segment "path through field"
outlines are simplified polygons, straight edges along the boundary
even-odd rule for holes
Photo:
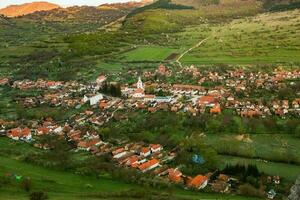
[[[208,36],[208,37],[202,40],[195,45],[190,48],[184,52],[177,58],[175,62],[177,62],[181,68],[182,67],[183,67],[181,62],[180,61],[180,60],[184,55],[188,53],[194,49],[198,47],[211,37],[212,36]]]

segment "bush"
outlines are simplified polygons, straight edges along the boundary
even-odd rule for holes
[[[30,195],[30,200],[44,200],[48,199],[48,195],[44,192],[43,191],[39,191],[37,192],[32,192]]]
[[[21,183],[21,187],[27,192],[29,192],[31,190],[32,186],[32,182],[30,178],[27,178],[23,179]]]
[[[260,197],[264,197],[264,192],[258,189],[257,189],[251,185],[249,184],[244,184],[240,186],[238,191],[239,193],[239,194],[247,196]]]

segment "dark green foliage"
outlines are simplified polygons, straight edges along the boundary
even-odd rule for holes
[[[66,140],[62,139],[55,135],[47,135],[39,138],[39,143],[44,146],[45,145],[50,148],[50,150],[44,151],[41,153],[34,153],[30,154],[25,157],[25,161],[37,164],[46,167],[54,168],[59,169],[66,170],[72,167],[71,153],[70,151],[72,147],[72,144],[69,144]]]
[[[218,161],[217,154],[215,150],[211,147],[207,145],[204,144],[201,140],[201,138],[190,138],[183,141],[175,161],[177,165],[183,165],[182,170],[185,174],[190,175],[194,175],[206,173],[215,169],[217,165]],[[205,162],[201,164],[197,163],[194,162],[192,158],[195,155],[199,155],[203,158]]]
[[[293,2],[292,0],[290,3],[275,4],[270,2],[270,3],[265,4],[265,8],[266,6],[268,10],[272,12],[277,12],[291,10],[300,8],[300,1],[295,0],[297,1]],[[269,2],[268,0],[267,2]]]
[[[238,176],[241,180],[248,182],[252,182],[252,184],[256,182],[256,179],[256,178],[260,176],[261,174],[258,169],[256,165],[246,165],[248,166],[242,165],[237,164],[235,165],[226,165],[226,166],[222,171],[222,173],[230,175]],[[253,180],[254,178],[255,180]]]
[[[103,86],[101,87],[100,92],[102,92],[102,93],[116,97],[121,97],[122,93],[121,92],[121,87],[119,83],[110,83],[104,82]]]
[[[189,9],[193,9],[193,7],[189,6],[180,5],[174,4],[169,0],[159,0],[149,5],[139,8],[136,9],[129,14],[128,13],[127,17],[131,17],[139,13],[141,13],[147,10],[156,9],[161,9],[176,10]]]

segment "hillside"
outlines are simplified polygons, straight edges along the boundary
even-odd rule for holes
[[[60,7],[58,5],[46,2],[34,2],[32,3],[27,3],[20,5],[12,5],[2,9],[0,9],[0,14],[2,14],[9,17],[15,17],[25,15],[39,11],[43,11],[52,10]]]

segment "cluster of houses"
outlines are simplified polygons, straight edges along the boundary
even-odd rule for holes
[[[260,89],[272,91],[277,91],[284,86],[289,86],[283,81],[288,80],[293,80],[289,84],[293,86],[300,77],[300,71],[296,70],[292,71],[276,70],[271,74],[258,72],[259,73],[247,72],[241,70],[229,71],[221,74],[217,72],[205,71],[201,74],[199,69],[192,66],[181,69],[175,74],[191,74],[194,79],[199,79],[199,83],[194,85],[188,84],[170,84],[151,79],[152,78],[157,78],[157,74],[168,76],[172,76],[173,72],[161,64],[155,72],[144,72],[145,83],[142,82],[141,77],[138,78],[138,82],[129,86],[127,85],[122,87],[122,94],[135,104],[135,108],[146,109],[150,112],[154,112],[157,110],[167,110],[175,112],[183,111],[192,113],[194,115],[207,111],[212,114],[218,114],[222,112],[222,109],[231,109],[235,110],[237,114],[243,117],[265,117],[271,115],[277,115],[283,117],[288,114],[300,115],[299,102],[300,98],[296,98],[291,100],[277,100],[265,102],[260,99],[251,100],[251,92]],[[157,92],[162,91],[171,94],[167,96],[157,96],[153,94],[147,94],[147,88],[150,88]],[[206,81],[220,83],[222,84],[212,87],[205,87],[200,85]],[[238,97],[238,93],[243,93],[245,97],[243,98]]]
[[[138,73],[128,72],[137,76],[138,81],[131,85],[125,84],[121,85],[121,92],[124,98],[118,99],[104,95],[98,92],[102,85],[107,79],[105,75],[100,75],[94,82],[85,84],[74,81],[65,82],[55,81],[48,81],[40,79],[36,81],[25,80],[12,82],[12,87],[23,90],[34,89],[42,89],[42,94],[17,100],[27,107],[37,106],[41,104],[47,104],[51,106],[73,107],[78,108],[87,103],[91,106],[98,107],[103,110],[111,107],[117,102],[117,109],[127,108],[144,109],[150,112],[155,112],[158,110],[162,110],[174,112],[187,112],[195,115],[207,112],[214,114],[220,114],[225,109],[232,109],[239,115],[243,117],[264,117],[272,115],[283,117],[290,114],[300,116],[300,98],[281,100],[274,98],[270,101],[265,102],[261,99],[251,99],[251,92],[261,89],[271,91],[277,91],[281,88],[296,84],[296,82],[300,77],[300,70],[287,71],[283,70],[275,70],[271,73],[267,73],[259,72],[255,73],[246,71],[241,69],[222,72],[217,72],[206,70],[200,71],[200,69],[193,66],[181,68],[177,71],[168,69],[165,65],[161,65],[154,71],[144,71],[143,77],[138,77]],[[163,76],[169,78],[180,77],[185,75],[190,75],[192,80],[196,80],[195,84],[167,83],[159,78]],[[9,78],[1,78],[0,85],[9,84]],[[202,86],[207,82],[218,83],[213,86]],[[167,95],[158,95],[161,91]],[[243,97],[239,97],[240,92],[244,94]],[[92,121],[99,121],[95,117]]]
[[[82,84],[75,81],[67,82],[60,82],[39,80],[35,81],[15,81],[11,86],[20,90],[37,89],[43,89],[44,94],[36,97],[27,97],[21,100],[27,107],[45,103],[55,106],[64,106],[75,107],[89,104],[89,108],[83,112],[76,114],[62,124],[55,123],[52,119],[46,119],[40,123],[35,123],[28,127],[7,128],[2,125],[7,137],[16,140],[32,141],[36,138],[44,135],[55,134],[68,141],[74,143],[76,149],[90,152],[96,155],[110,154],[116,165],[135,169],[144,173],[149,172],[166,179],[173,183],[182,184],[187,188],[202,189],[209,185],[215,192],[229,192],[233,179],[221,173],[216,179],[211,180],[212,173],[200,174],[193,177],[184,175],[179,168],[170,167],[169,163],[176,158],[176,151],[166,151],[161,144],[128,143],[116,146],[101,139],[97,133],[82,130],[74,128],[89,123],[96,126],[101,126],[114,117],[114,113],[120,109],[145,109],[150,112],[161,110],[173,112],[187,112],[196,115],[207,111],[212,114],[219,114],[224,109],[234,109],[239,115],[246,117],[265,116],[275,114],[281,116],[294,112],[299,113],[300,98],[292,100],[279,100],[269,101],[266,106],[262,101],[252,102],[248,100],[237,100],[233,91],[247,91],[250,83],[255,83],[255,87],[262,87],[266,88],[278,86],[286,79],[292,80],[300,78],[300,71],[289,72],[275,71],[273,75],[245,73],[241,70],[231,71],[222,76],[215,72],[210,72],[202,77],[199,69],[193,67],[185,68],[175,73],[162,65],[154,72],[144,73],[144,78],[148,79],[155,75],[170,77],[174,74],[183,73],[190,73],[194,77],[200,78],[199,82],[203,83],[207,79],[214,81],[224,81],[225,85],[210,88],[199,85],[181,84],[166,84],[149,80],[144,83],[141,77],[137,77],[137,83],[130,85],[125,85],[120,88],[124,98],[118,98],[105,95],[98,92],[100,87],[107,80],[104,75],[99,76],[95,82],[90,84]],[[155,92],[163,91],[169,95],[146,94],[150,86]],[[46,144],[35,143],[36,147],[47,149],[52,147]],[[9,79],[1,79],[0,84],[9,85]],[[270,190],[267,197],[272,198],[277,194]],[[278,182],[279,177],[271,177],[270,181]],[[271,80],[275,85],[269,86]],[[33,103],[33,99],[38,100],[37,103]]]

